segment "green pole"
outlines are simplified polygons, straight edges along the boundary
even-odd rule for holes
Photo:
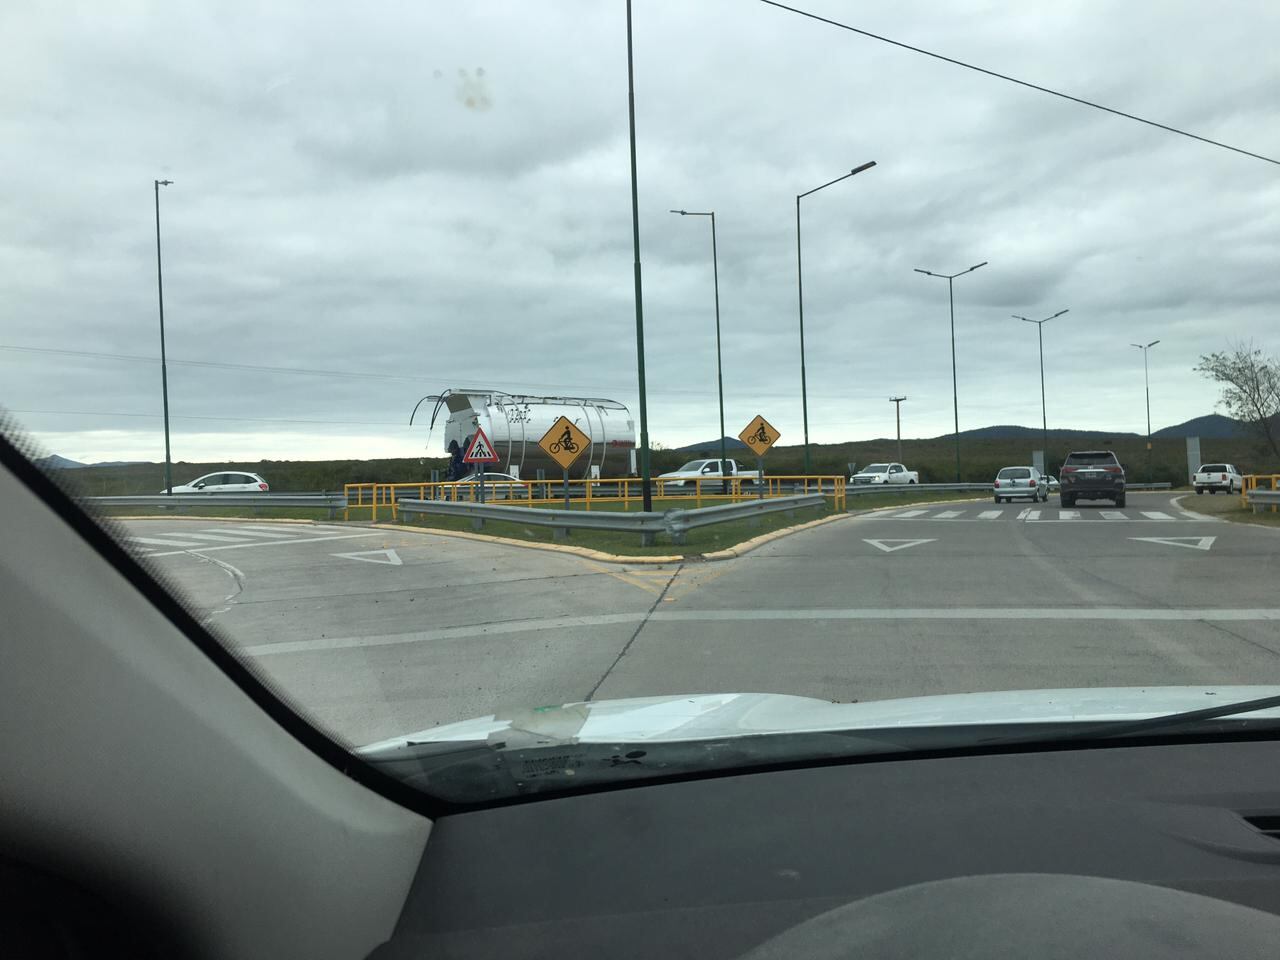
[[[643,509],[646,513],[652,510],[649,437],[648,432],[642,292],[642,278],[638,216],[638,190],[636,148],[633,54],[631,0],[627,0],[626,13],[629,127],[630,139],[631,199],[632,203],[635,305],[640,433],[640,463]]]

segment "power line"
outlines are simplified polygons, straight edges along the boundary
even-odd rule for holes
[[[408,382],[420,384],[425,380],[436,380],[458,384],[467,384],[468,380],[451,375],[438,375],[425,371],[415,376],[355,371],[259,365],[216,361],[175,359],[170,357],[166,363],[174,365],[278,374],[334,377],[364,380]],[[124,362],[159,363],[159,357],[58,348],[38,347],[0,343],[0,351],[6,351]],[[600,384],[580,383],[572,385],[525,381],[517,381],[524,386],[542,388],[562,393],[567,389],[610,390],[618,384]],[[679,394],[688,396],[709,397],[715,396],[714,386],[703,389],[672,387],[662,389],[662,394]],[[471,388],[481,392],[492,388],[492,381],[482,382],[473,380]],[[755,397],[788,397],[786,392],[774,393],[752,391]],[[870,396],[857,396],[833,394],[836,398],[850,400],[870,400]]]
[[[759,0],[768,5],[876,40],[980,73],[1134,121],[1272,164],[1280,165],[1279,160],[1256,153],[1091,101],[1010,76],[880,35],[772,0]]]
[[[269,423],[279,423],[313,425],[403,426],[402,421],[367,421],[310,419],[228,417],[171,414],[171,419],[224,422]],[[162,414],[101,411],[46,410],[30,409],[11,409],[9,413],[30,415],[81,416],[140,418],[160,418]]]

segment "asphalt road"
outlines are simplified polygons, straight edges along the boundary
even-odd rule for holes
[[[735,560],[654,566],[599,563],[568,555],[391,529],[240,521],[144,520],[126,524],[133,545],[225,642],[238,647],[292,702],[347,742],[360,743],[512,707],[634,696],[736,691],[780,692],[843,701],[985,690],[1112,685],[1280,683],[1280,533],[1196,516],[1161,494],[1131,494],[1123,511],[1101,502],[1061,511],[1055,497],[1046,505],[959,503],[892,508],[827,524],[777,540]]]

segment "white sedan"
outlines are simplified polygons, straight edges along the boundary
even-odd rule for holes
[[[269,485],[264,478],[257,474],[237,471],[231,472],[210,473],[182,485],[176,485],[171,489],[174,494],[210,493],[264,493],[269,491]]]

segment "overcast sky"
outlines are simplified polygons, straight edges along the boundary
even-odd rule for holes
[[[174,460],[412,456],[422,454],[427,430],[406,424],[418,398],[452,386],[609,397],[637,407],[623,0],[525,3],[210,3],[6,4],[0,14],[0,401],[51,451],[80,460],[163,459],[152,179],[173,179],[160,195]],[[1249,337],[1274,354],[1280,347],[1280,167],[1107,115],[748,1],[636,0],[635,27],[639,193],[651,439],[669,447],[717,435],[710,223],[668,214],[670,207],[717,211],[727,433],[763,412],[791,443],[801,441],[794,197],[872,159],[879,166],[802,201],[811,438],[825,442],[893,435],[892,394],[905,394],[903,434],[932,437],[952,430],[947,283],[912,272],[916,266],[950,274],[985,259],[990,265],[955,282],[960,428],[1040,421],[1036,329],[1010,317],[1071,312],[1044,326],[1049,427],[1145,430],[1141,341],[1162,340],[1149,354],[1154,428],[1213,411],[1218,392],[1191,369],[1200,354]],[[1280,154],[1280,5],[1273,2],[796,2],[798,7],[1277,158]]]

